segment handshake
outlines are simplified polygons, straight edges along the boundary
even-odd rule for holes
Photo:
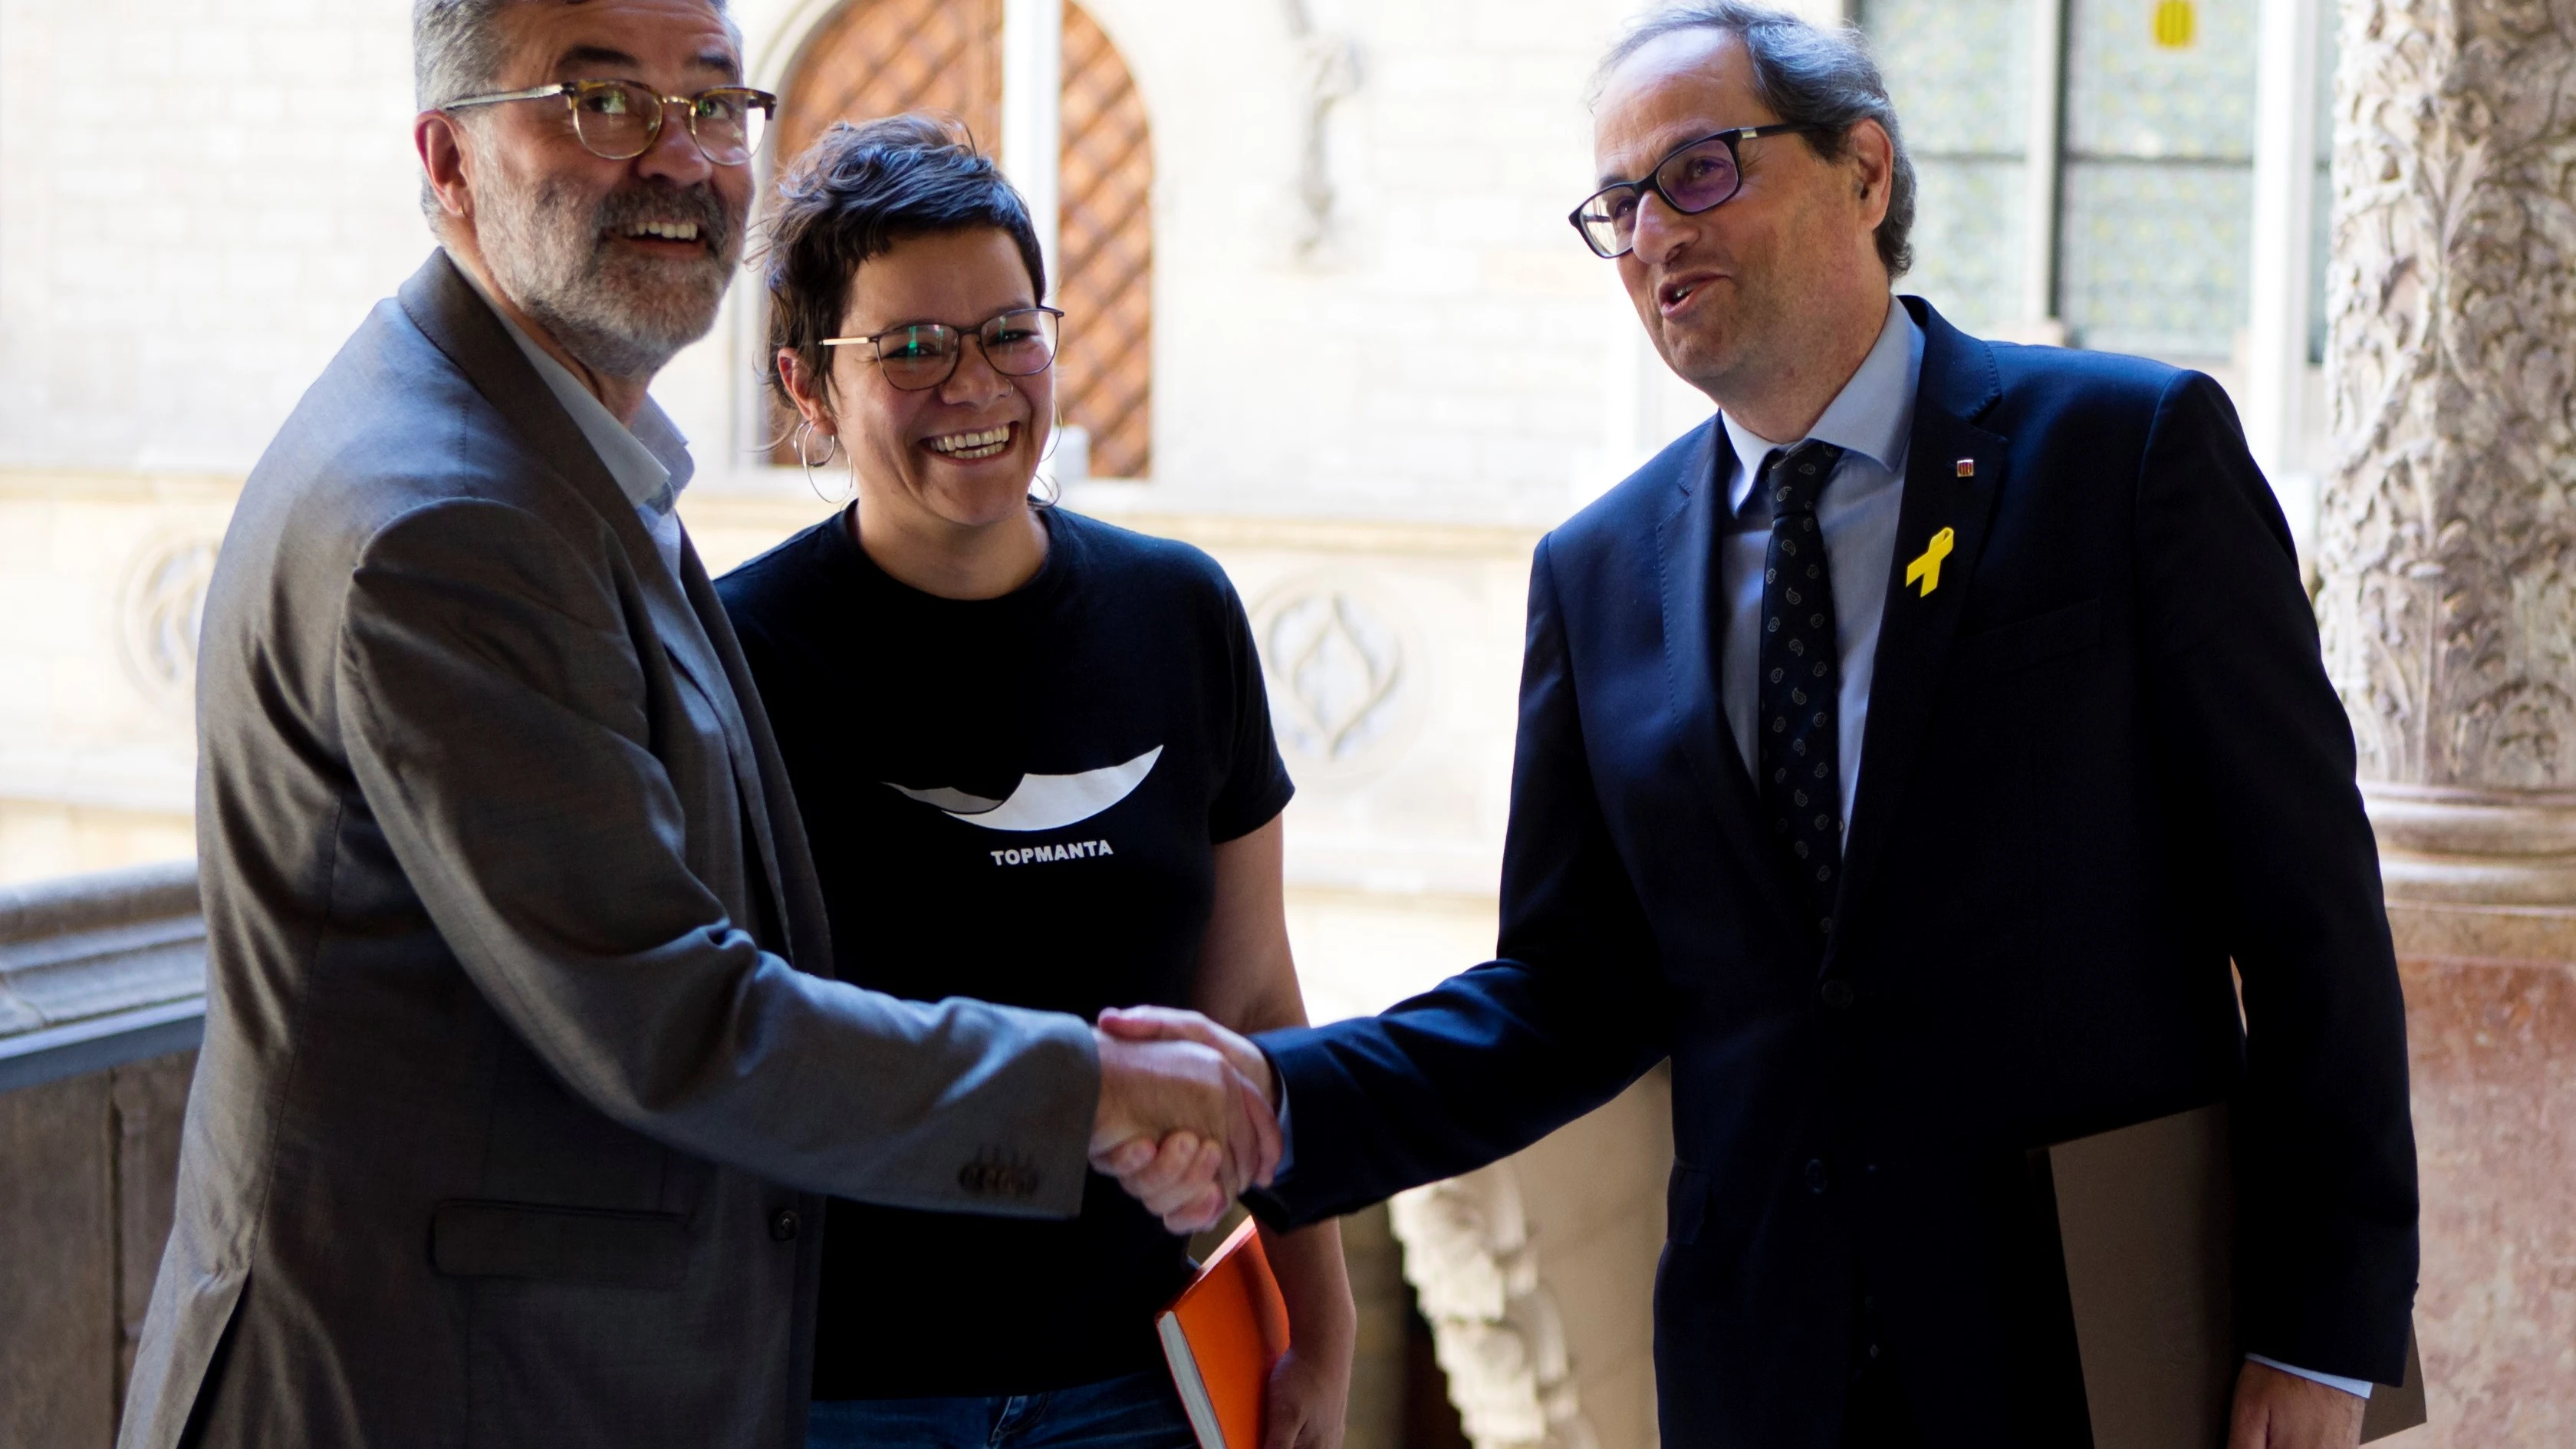
[[[1220,1222],[1234,1198],[1249,1187],[1270,1184],[1283,1152],[1275,1076],[1264,1055],[1244,1037],[1192,1011],[1155,1007],[1106,1010],[1094,1028],[1102,1082],[1088,1154],[1093,1168],[1116,1179],[1175,1233],[1199,1232]]]

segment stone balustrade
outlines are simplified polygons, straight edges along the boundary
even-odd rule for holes
[[[104,1449],[112,1443],[127,1370],[171,1217],[181,1119],[202,1027],[206,948],[193,861],[74,877],[0,890],[0,1444],[66,1449]]]

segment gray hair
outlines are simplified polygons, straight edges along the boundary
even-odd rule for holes
[[[416,109],[426,111],[485,90],[495,83],[507,58],[495,23],[501,11],[515,0],[414,0],[412,20]]]
[[[1612,49],[1595,72],[1589,98],[1596,103],[1611,73],[1632,55],[1662,37],[1689,30],[1714,29],[1737,36],[1750,59],[1757,97],[1786,123],[1814,126],[1801,137],[1820,159],[1836,163],[1849,153],[1849,130],[1860,121],[1874,121],[1885,130],[1893,149],[1888,210],[1875,232],[1876,249],[1892,280],[1906,272],[1913,262],[1909,238],[1916,210],[1916,177],[1885,82],[1856,27],[1821,28],[1797,16],[1742,0],[1690,0],[1666,6],[1638,23]]]
[[[412,0],[412,30],[416,110],[428,111],[493,88],[509,59],[496,23],[502,11],[521,0]],[[434,232],[443,228],[443,214],[425,176],[421,188],[421,204]],[[735,30],[724,0],[707,0],[731,32]]]
[[[494,23],[502,11],[520,0],[413,0],[412,25],[416,109],[429,110],[488,89],[495,83],[507,59]],[[707,0],[739,44],[740,35],[727,12],[727,0]]]

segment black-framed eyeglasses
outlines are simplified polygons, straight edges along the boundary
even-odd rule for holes
[[[469,97],[446,103],[440,110],[561,97],[570,112],[578,139],[586,149],[606,160],[630,160],[649,151],[659,138],[669,106],[682,106],[692,140],[710,164],[745,165],[758,147],[779,103],[776,94],[741,86],[717,86],[690,96],[667,96],[638,81],[576,80],[515,91]]]
[[[997,373],[1019,378],[1044,372],[1054,361],[1062,312],[1049,306],[1008,310],[969,330],[938,323],[911,323],[874,334],[822,339],[824,348],[868,345],[890,385],[902,390],[919,391],[940,386],[953,376],[962,359],[965,337],[972,335]]]
[[[1651,191],[1679,214],[1690,215],[1707,211],[1731,199],[1742,187],[1740,144],[1747,140],[1816,130],[1812,124],[1783,123],[1722,131],[1682,145],[1660,160],[1644,180],[1608,185],[1585,200],[1568,218],[1590,247],[1601,258],[1614,259],[1633,250],[1636,215],[1644,196]]]

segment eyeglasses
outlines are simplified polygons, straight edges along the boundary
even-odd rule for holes
[[[490,104],[561,97],[571,112],[577,137],[585,149],[607,160],[628,160],[646,153],[659,140],[668,106],[682,106],[693,142],[710,163],[718,165],[745,165],[758,147],[779,102],[775,94],[740,86],[715,87],[690,96],[666,96],[637,81],[581,80],[454,100],[437,109],[454,110]]]
[[[1732,198],[1743,185],[1739,145],[1746,140],[1816,130],[1814,125],[1786,123],[1726,130],[1683,145],[1666,156],[1644,180],[1609,185],[1585,200],[1568,218],[1594,252],[1604,259],[1614,259],[1632,251],[1637,212],[1647,192],[1659,197],[1678,214],[1691,215],[1708,211]]]
[[[1002,312],[969,332],[940,323],[912,323],[872,335],[822,339],[824,348],[869,344],[888,382],[899,390],[918,391],[941,386],[954,374],[961,360],[966,336],[974,336],[991,366],[1001,375],[1019,377],[1045,372],[1054,358],[1062,312],[1052,307],[1041,306]]]

